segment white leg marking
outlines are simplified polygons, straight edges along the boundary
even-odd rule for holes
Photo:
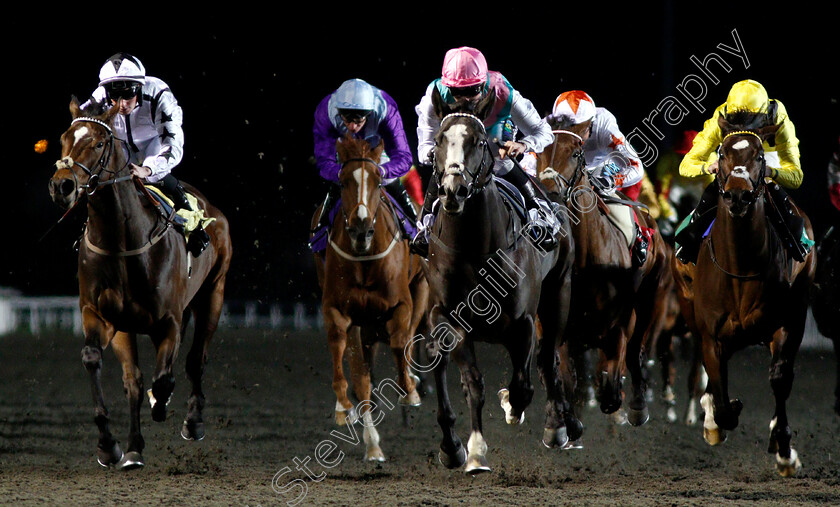
[[[708,430],[713,431],[718,429],[718,427],[714,420],[714,406],[713,397],[710,393],[705,393],[702,397],[700,402],[705,412],[704,424],[704,428]]]
[[[470,456],[476,456],[474,455],[484,456],[486,455],[488,448],[486,443],[481,433],[476,431],[473,431],[470,436],[468,442],[467,449]]]

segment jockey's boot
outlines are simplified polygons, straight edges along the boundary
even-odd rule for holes
[[[433,221],[434,203],[438,198],[439,188],[434,178],[428,184],[423,206],[416,223],[417,227],[417,233],[410,243],[410,251],[425,258],[428,258],[430,228]]]
[[[178,180],[169,173],[161,181],[161,186],[168,195],[172,198],[176,210],[183,209],[191,211],[195,211],[190,204],[187,198],[185,190]],[[210,237],[203,227],[199,224],[197,228],[189,233],[189,239],[187,243],[187,249],[194,257],[198,257],[206,248],[210,243]]]
[[[792,211],[787,193],[776,183],[767,183],[767,194],[771,201],[770,211],[768,214],[787,250],[798,261],[803,262],[808,251],[802,243],[801,239],[803,235],[805,222],[803,218],[797,215]]]
[[[685,218],[678,228],[675,234],[675,242],[678,246],[675,253],[676,257],[683,263],[696,263],[703,235],[714,219],[718,193],[717,182],[711,182],[704,191],[696,208],[689,216]]]
[[[384,186],[386,191],[393,199],[405,215],[407,220],[409,220],[413,223],[417,223],[417,215],[412,202],[405,188],[399,179],[395,179],[394,181]],[[403,237],[407,237],[407,232],[403,220],[398,220]]]
[[[641,227],[637,226],[635,227],[636,231],[636,238],[631,253],[632,264],[633,268],[638,268],[644,265],[647,258],[649,246],[649,242],[643,233]]]
[[[537,246],[545,251],[549,251],[557,247],[557,241],[553,234],[553,229],[551,225],[552,218],[556,219],[549,201],[538,196],[538,191],[528,174],[515,165],[513,169],[505,175],[505,179],[513,183],[524,197],[527,210],[529,215],[533,216],[532,209],[538,217],[531,220],[530,227],[534,237],[538,242]]]
[[[323,227],[329,226],[329,217],[330,211],[333,205],[338,199],[340,197],[341,187],[336,184],[331,184],[329,187],[328,192],[321,206],[320,212],[315,227],[310,231],[313,233],[319,230]]]

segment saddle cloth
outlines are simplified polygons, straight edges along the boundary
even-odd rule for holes
[[[186,197],[192,209],[192,210],[181,209],[176,212],[173,219],[174,222],[182,227],[186,237],[190,232],[200,227],[204,227],[217,219],[210,217],[204,217],[204,209],[201,209],[196,198],[191,193],[186,193]],[[174,205],[173,201],[161,191],[158,187],[151,185],[146,185],[145,188],[157,198],[164,213],[167,217],[171,216]]]

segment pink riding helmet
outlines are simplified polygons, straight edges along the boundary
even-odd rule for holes
[[[464,46],[458,48],[450,49],[445,56],[442,71],[442,84],[451,88],[458,88],[478,85],[483,83],[487,80],[488,68],[485,58],[481,52],[476,49]]]

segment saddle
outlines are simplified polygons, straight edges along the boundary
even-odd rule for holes
[[[192,231],[200,227],[202,228],[217,219],[204,216],[204,210],[200,208],[198,201],[193,194],[185,193],[192,210],[183,209],[175,210],[174,202],[167,196],[163,193],[161,189],[153,185],[144,185],[144,187],[151,195],[156,202],[156,207],[162,216],[172,222],[184,235],[187,239]]]

